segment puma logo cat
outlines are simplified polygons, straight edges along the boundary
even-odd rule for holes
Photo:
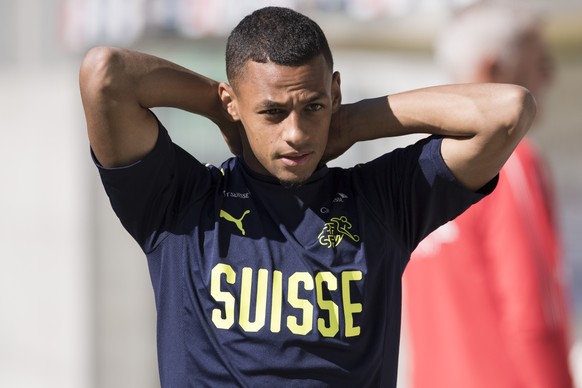
[[[221,209],[220,212],[219,217],[224,219],[235,224],[240,231],[241,231],[242,235],[245,235],[245,231],[243,227],[242,221],[245,216],[249,213],[250,213],[250,210],[246,210],[242,215],[241,217],[237,219],[225,211]]]

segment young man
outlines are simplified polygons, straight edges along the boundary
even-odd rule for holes
[[[160,378],[164,387],[207,386],[395,386],[400,327],[401,275],[413,249],[426,234],[457,215],[493,189],[497,173],[528,128],[534,116],[535,104],[527,89],[510,85],[474,85],[434,87],[341,106],[340,75],[333,71],[332,56],[322,30],[306,16],[284,8],[267,7],[244,18],[229,37],[225,58],[229,84],[216,82],[167,61],[141,53],[115,48],[95,48],[86,55],[79,75],[91,147],[107,193],[120,220],[146,253],[154,288],[158,317],[158,343]],[[148,108],[159,106],[177,107],[207,117],[217,124],[237,157],[228,160],[219,168],[207,167],[175,145]],[[421,132],[436,135],[349,170],[327,168],[323,162],[342,153],[357,141]]]
[[[561,275],[562,256],[553,210],[551,188],[543,160],[531,142],[524,138],[501,171],[499,185],[492,195],[427,237],[413,254],[404,276],[405,308],[410,336],[413,387],[421,388],[494,387],[498,388],[527,387],[569,388],[573,386],[568,364],[569,321]],[[486,1],[476,3],[459,11],[448,24],[436,46],[436,55],[455,82],[503,82],[524,85],[535,95],[540,107],[552,77],[551,57],[543,40],[541,21],[528,9]]]

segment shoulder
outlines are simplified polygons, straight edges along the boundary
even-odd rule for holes
[[[365,172],[369,170],[377,173],[383,171],[394,177],[412,177],[413,172],[421,170],[431,177],[436,174],[441,175],[445,175],[448,179],[453,179],[452,175],[446,166],[440,152],[440,147],[442,142],[442,138],[435,136],[429,136],[416,141],[416,142],[395,149],[382,155],[374,160],[358,165],[353,168],[354,173],[360,171]]]

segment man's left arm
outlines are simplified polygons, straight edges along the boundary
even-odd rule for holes
[[[328,148],[324,157],[327,161],[338,156],[356,142],[417,133],[435,134],[443,136],[441,151],[443,159],[455,177],[467,188],[476,191],[496,176],[532,123],[536,110],[535,100],[528,90],[520,86],[505,84],[458,84],[424,88],[344,105],[333,117]]]

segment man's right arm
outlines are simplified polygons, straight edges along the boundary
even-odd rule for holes
[[[158,107],[172,107],[181,109],[207,117],[218,125],[226,136],[225,131],[233,130],[234,124],[227,120],[219,99],[217,82],[166,60],[146,54],[125,49],[108,47],[98,47],[90,50],[83,60],[80,71],[80,89],[87,123],[88,135],[93,152],[101,165],[107,168],[125,166],[140,160],[152,150],[156,142],[158,134],[158,125],[154,116],[149,112],[149,108]]]

